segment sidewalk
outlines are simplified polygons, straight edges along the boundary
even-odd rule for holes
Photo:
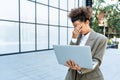
[[[52,51],[46,51],[30,53],[14,55],[6,56],[0,56],[0,80],[64,80],[67,70],[67,68],[63,66],[58,64],[56,58],[54,54],[54,51],[50,50]],[[101,64],[101,69],[104,75],[105,79],[106,80],[119,80],[120,78],[120,68],[119,70],[120,64],[119,65],[120,57],[120,50],[116,49],[107,49],[104,58],[102,66]]]
[[[101,69],[103,73],[105,80],[119,80],[120,78],[120,68],[119,70],[120,66],[120,62],[119,64],[120,58],[120,49],[108,49],[107,48],[106,53],[104,57],[103,62],[101,66]]]

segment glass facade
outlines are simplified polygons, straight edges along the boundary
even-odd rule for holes
[[[0,55],[25,52],[33,51],[48,50],[53,49],[53,45],[55,44],[68,45],[70,41],[71,37],[72,29],[73,31],[73,26],[69,18],[68,17],[69,11],[73,8],[80,6],[83,6],[84,4],[83,0],[0,0],[0,11],[1,9],[0,16]]]

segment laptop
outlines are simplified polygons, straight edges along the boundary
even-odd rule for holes
[[[90,46],[85,46],[71,45],[53,45],[54,50],[57,60],[59,64],[66,65],[66,61],[69,60],[74,60],[74,62],[83,68],[93,69],[93,65],[92,60],[91,50]]]

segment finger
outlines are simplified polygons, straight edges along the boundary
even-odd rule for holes
[[[72,66],[72,61],[70,59],[69,62],[70,66]]]
[[[77,27],[75,28],[79,31],[82,27],[80,26],[81,27]]]
[[[73,66],[75,67],[71,67],[73,68],[71,69],[78,70],[77,67]]]
[[[82,28],[81,26],[79,29],[79,34],[81,32]]]
[[[72,68],[69,64],[69,62],[66,62],[66,66],[70,68]]]
[[[69,67],[69,61],[67,59],[66,63]]]
[[[67,61],[68,66],[71,67],[71,61],[69,61],[71,60]]]
[[[71,61],[71,64],[74,68],[75,64],[75,63],[72,59]]]
[[[78,68],[75,64],[74,68],[73,66],[72,69],[77,70],[78,70]]]
[[[76,31],[73,33],[77,32],[75,33],[80,33],[82,29],[82,26],[78,27],[76,27],[74,31]]]
[[[71,62],[71,66],[74,70],[75,68],[76,70],[75,63],[72,59]]]
[[[80,28],[81,30],[81,26],[78,26],[74,28],[75,30],[79,31]]]
[[[73,32],[74,33],[79,33],[79,29],[77,29],[75,28]]]
[[[79,25],[75,28],[78,28],[78,30],[82,28],[81,27],[83,26]]]
[[[75,66],[77,70],[81,70],[81,67],[80,66],[76,64]]]
[[[65,66],[70,67],[66,62]]]

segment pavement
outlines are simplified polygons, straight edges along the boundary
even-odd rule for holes
[[[68,68],[64,66],[58,64],[53,50],[48,51],[34,52],[22,54],[11,55],[5,56],[0,56],[0,80],[64,80]],[[120,58],[120,49],[107,49],[104,57],[103,62],[100,68],[103,73],[105,80],[119,80],[120,78],[120,62],[119,64]]]

